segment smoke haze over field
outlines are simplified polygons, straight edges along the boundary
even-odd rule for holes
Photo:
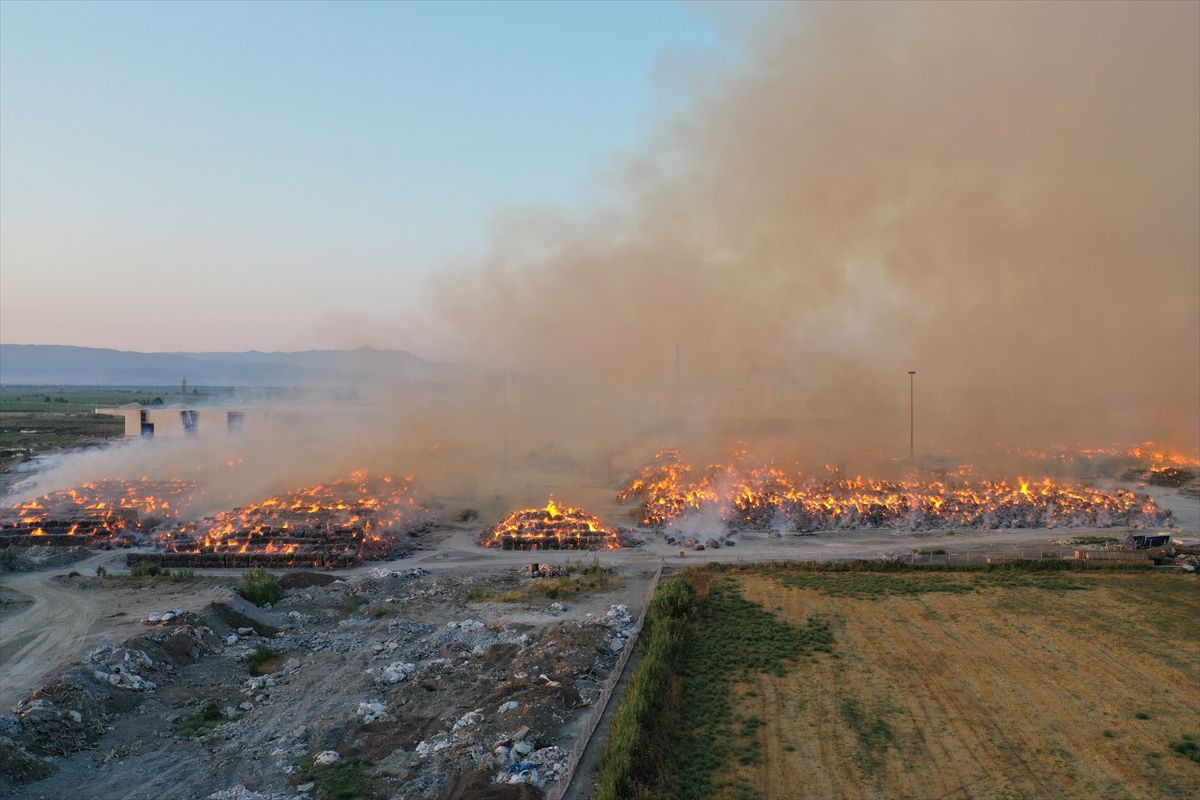
[[[918,370],[918,438],[927,451],[1156,438],[1193,452],[1200,438],[1200,73],[1200,5],[1193,3],[840,4],[775,6],[749,36],[747,61],[734,74],[712,77],[646,147],[630,158],[613,206],[583,217],[528,214],[499,228],[486,265],[449,278],[435,290],[439,303],[481,361],[515,367],[561,384],[549,406],[617,417],[674,413],[713,420],[703,428],[718,440],[738,426],[718,420],[793,417],[795,440],[836,458],[850,451],[907,448],[907,369]],[[675,391],[675,344],[681,344],[680,389]]]
[[[336,412],[297,441],[281,436],[240,445],[246,466],[215,482],[214,502],[239,502],[362,467],[415,476],[427,487],[469,495],[532,450],[548,447],[533,462],[575,464],[555,471],[563,482],[588,474],[608,483],[662,446],[680,447],[695,462],[717,456],[734,441],[811,466],[829,462],[869,471],[908,453],[908,369],[917,370],[917,452],[1014,467],[996,456],[1025,448],[1155,441],[1194,455],[1200,447],[1200,3],[773,4],[742,34],[744,59],[715,73],[693,66],[697,90],[664,103],[672,109],[649,142],[615,167],[609,202],[587,213],[515,212],[497,229],[486,261],[442,276],[425,299],[457,332],[461,360],[480,368],[440,394],[372,387],[361,406]],[[225,454],[194,443],[155,443],[70,460],[26,489],[44,490],[99,476],[179,473],[178,464],[221,465]]]

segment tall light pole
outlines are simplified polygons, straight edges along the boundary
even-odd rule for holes
[[[915,406],[914,402],[915,396],[915,377],[916,371],[910,370],[908,373],[910,377],[910,463],[915,464],[915,450],[914,446],[915,438]]]

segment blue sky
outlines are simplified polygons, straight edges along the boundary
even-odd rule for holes
[[[709,17],[682,3],[4,3],[0,7],[0,340],[155,349],[240,349],[363,344],[406,346],[411,330],[387,321],[408,307],[428,271],[468,260],[481,249],[491,219],[509,205],[570,207],[581,202],[611,155],[633,148],[656,119],[666,67],[679,57],[718,66],[731,52]]]

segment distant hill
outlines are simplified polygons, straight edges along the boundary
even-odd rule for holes
[[[319,350],[267,353],[261,352],[147,353],[75,346],[0,344],[0,384],[146,386],[176,385],[185,377],[190,384],[216,386],[343,386],[387,383],[440,381],[451,377],[456,371],[453,365],[428,361],[403,350],[382,350],[366,347],[353,350]]]

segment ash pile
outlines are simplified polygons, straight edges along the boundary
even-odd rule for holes
[[[519,510],[511,513],[485,532],[480,542],[483,546],[509,550],[609,550],[619,548],[622,544],[620,534],[593,515],[581,509],[558,505],[552,498],[544,508]]]

